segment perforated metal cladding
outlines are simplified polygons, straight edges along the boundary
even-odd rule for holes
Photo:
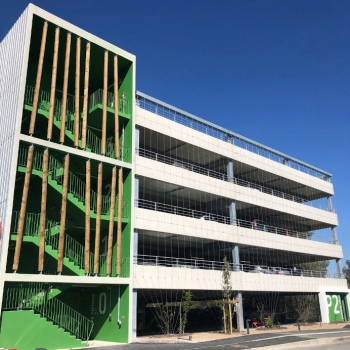
[[[10,223],[6,220],[11,220],[11,216],[9,212],[9,205],[12,206],[13,195],[13,191],[10,192],[11,177],[16,175],[12,172],[14,164],[17,160],[17,156],[14,156],[14,151],[16,128],[16,121],[18,117],[18,109],[21,108],[20,103],[20,95],[21,87],[25,45],[28,16],[28,7],[20,17],[0,44],[0,141],[0,216],[2,231],[2,238],[0,238],[0,265],[3,252],[4,241],[8,239],[8,228]]]

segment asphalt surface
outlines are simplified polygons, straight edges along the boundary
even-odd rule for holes
[[[320,330],[318,331],[313,330],[307,331],[286,332],[270,333],[248,335],[236,338],[223,339],[219,340],[197,343],[166,344],[134,343],[123,345],[118,345],[98,347],[94,347],[95,350],[130,350],[157,349],[176,350],[180,349],[187,350],[214,349],[228,349],[245,350],[270,346],[275,346],[283,344],[290,344],[289,350],[300,347],[300,345],[293,347],[293,343],[315,339],[333,337],[350,337],[350,329],[339,329]],[[333,344],[328,344],[327,347],[323,347],[323,349],[342,350],[343,347],[336,348]],[[344,349],[350,349],[350,342],[336,345],[342,346],[345,344]],[[314,349],[309,343],[308,345],[309,349]],[[318,345],[321,350],[321,345]]]

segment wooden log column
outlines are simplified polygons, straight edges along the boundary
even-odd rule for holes
[[[67,100],[68,84],[69,66],[70,60],[71,38],[71,34],[69,33],[67,34],[66,47],[65,60],[64,71],[64,75],[63,90],[62,99],[61,120],[60,137],[59,141],[60,143],[64,143],[65,133],[66,115],[67,109]]]
[[[63,186],[62,199],[61,210],[60,231],[59,236],[58,259],[57,273],[62,273],[63,266],[64,250],[65,231],[66,219],[67,199],[68,191],[69,169],[69,155],[65,155],[64,166],[64,173]]]
[[[109,228],[108,237],[107,264],[107,268],[106,272],[108,276],[111,274],[112,253],[113,247],[113,230],[114,226],[115,210],[116,188],[116,182],[117,172],[115,166],[112,171],[112,181],[111,185],[110,204],[110,211]]]
[[[119,276],[121,273],[121,258],[122,230],[122,217],[123,185],[123,170],[124,169],[120,168],[118,174],[118,216],[117,237],[117,259],[116,274]]]
[[[18,226],[16,243],[14,257],[13,270],[17,272],[20,258],[21,246],[23,237],[23,233],[25,221],[26,211],[30,181],[30,179],[32,168],[33,159],[34,151],[34,147],[31,145],[29,148],[28,152],[26,170],[22,195],[22,199],[21,204],[19,221]]]
[[[107,99],[108,79],[108,51],[105,51],[104,56],[104,71],[103,92],[103,106],[102,127],[102,148],[101,152],[104,156],[106,153],[106,134],[107,114]]]
[[[49,140],[51,140],[52,136],[53,118],[54,115],[55,99],[56,83],[57,79],[57,71],[58,57],[59,41],[60,29],[56,27],[55,34],[54,49],[54,53],[52,69],[51,87],[50,94],[50,102],[49,117],[48,121],[47,138]]]
[[[87,275],[90,271],[90,209],[91,203],[90,205],[91,185],[91,164],[89,160],[86,163],[86,183],[85,204],[85,211],[86,209],[85,218],[85,272]]]
[[[85,70],[84,79],[84,89],[83,108],[83,112],[82,133],[82,149],[85,149],[86,147],[87,124],[88,103],[88,91],[89,81],[90,61],[90,43],[87,43],[86,48]]]
[[[80,62],[81,46],[81,42],[80,38],[77,38],[76,47],[76,63],[75,84],[75,103],[74,124],[74,146],[78,148],[79,142],[79,128],[80,108],[79,104],[80,96],[79,97],[80,91]]]
[[[118,87],[118,59],[117,55],[115,56],[114,57],[114,105],[115,113],[114,111],[115,123],[115,133],[114,137],[115,141],[115,158],[119,158],[120,157],[119,138],[119,108]]]
[[[48,23],[46,21],[43,26],[42,36],[41,43],[40,52],[39,56],[38,67],[34,92],[33,104],[32,109],[30,122],[29,133],[31,135],[34,133],[36,117],[38,105],[38,100],[40,89],[41,80],[42,74],[43,63],[44,59],[46,42],[47,34]]]
[[[42,187],[41,206],[40,229],[39,251],[38,264],[38,271],[41,272],[44,270],[44,264],[45,242],[45,238],[46,218],[47,196],[47,187],[48,173],[49,153],[46,148],[43,155],[43,168]]]
[[[101,220],[102,195],[102,164],[101,162],[98,166],[98,177],[97,198],[97,205],[96,220],[95,241],[94,262],[94,274],[98,274],[99,270],[99,260],[100,242]]]

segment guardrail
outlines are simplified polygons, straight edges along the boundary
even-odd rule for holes
[[[284,154],[228,130],[190,114],[140,92],[136,92],[136,104],[141,108],[188,127],[213,137],[229,143],[279,163],[321,179],[330,183],[331,174]]]
[[[79,178],[73,173],[69,171],[68,192],[72,194],[76,198],[85,206],[85,189],[86,185],[84,181]],[[59,162],[56,158],[49,156],[49,176],[61,186],[63,186],[63,176],[64,168],[63,164]],[[33,159],[33,169],[37,170],[42,171],[43,167],[43,157],[38,155],[43,155],[43,151],[39,150],[35,150],[35,153]],[[28,150],[26,148],[20,147],[19,151],[18,162],[18,166],[26,166]],[[109,213],[110,203],[110,196],[102,195],[102,205],[101,214],[106,215]],[[91,189],[91,208],[96,214],[97,210],[97,193]],[[128,207],[128,201],[123,201],[123,218],[129,218]],[[118,209],[118,201],[116,201],[115,207],[116,213]]]
[[[289,236],[297,238],[313,240],[332,244],[336,244],[335,240],[322,237],[314,236],[313,232],[300,232],[293,230],[271,226],[259,223],[257,225],[252,221],[243,220],[239,219],[233,220],[229,217],[196,210],[182,207],[175,206],[157,202],[140,199],[134,202],[135,207],[177,215],[189,217],[207,221],[214,221],[222,224],[231,225],[277,234],[282,235]]]
[[[161,266],[177,268],[199,269],[210,270],[215,270],[222,271],[224,268],[224,263],[219,261],[211,261],[202,259],[190,258],[191,259],[184,258],[166,257],[162,256],[140,255],[134,255],[134,264],[152,266]],[[308,270],[304,270],[299,267],[295,269],[291,268],[275,267],[271,267],[262,265],[236,264],[230,263],[231,271],[236,272],[259,273],[266,274],[272,274],[288,276],[300,276],[322,278],[345,278],[344,274],[330,274],[326,271]]]
[[[31,309],[36,311],[46,318],[82,340],[88,341],[93,328],[93,322],[56,298],[48,299],[48,294],[50,291],[50,287],[48,284],[38,283],[29,283],[25,284],[10,285],[6,289],[3,302],[3,309],[21,310],[26,309]]]
[[[219,172],[202,167],[167,156],[154,152],[141,148],[136,149],[136,153],[143,157],[167,164],[182,168],[193,172],[225,181],[228,181],[228,177],[226,173]],[[319,209],[334,212],[334,210],[330,210],[327,203],[322,203],[318,202],[308,201],[300,197],[286,193],[248,181],[235,177],[233,177],[231,182],[238,185],[258,190],[258,191],[281,198],[313,207]]]
[[[103,103],[103,89],[98,89],[89,96],[89,109],[91,109],[95,106],[99,104],[102,105]],[[129,102],[122,93],[122,95],[118,97],[118,108],[119,112],[126,114],[130,114]],[[110,92],[107,92],[107,107],[113,108],[114,110],[114,93]]]

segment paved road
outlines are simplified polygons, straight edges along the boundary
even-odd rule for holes
[[[107,346],[93,348],[100,350],[146,350],[150,349],[169,350],[189,350],[220,349],[245,350],[269,346],[277,346],[277,345],[290,343],[290,349],[295,349],[299,347],[299,345],[293,347],[293,343],[320,338],[337,337],[350,337],[350,329],[345,329],[335,329],[314,331],[286,332],[271,333],[248,335],[243,337],[218,340],[200,343],[163,344],[147,344],[135,343],[124,345]],[[322,345],[317,345],[317,347],[308,347],[313,350],[317,349],[348,350],[350,347],[350,342],[346,343],[334,344],[329,344],[325,347]]]

